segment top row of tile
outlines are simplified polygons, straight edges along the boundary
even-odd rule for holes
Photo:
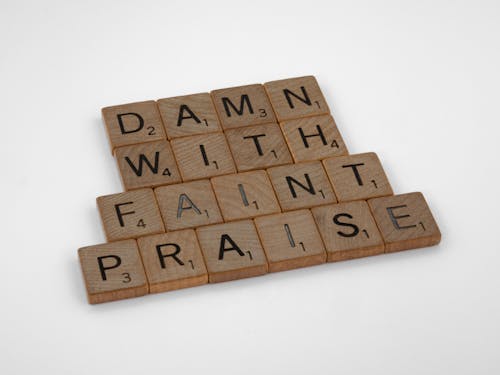
[[[263,85],[257,84],[214,90],[209,93],[203,93],[120,105],[102,108],[102,113],[113,153],[116,147],[164,139],[171,139],[191,135],[209,133],[223,129],[229,129],[246,126],[276,122],[330,113],[329,109],[314,75],[268,82]]]

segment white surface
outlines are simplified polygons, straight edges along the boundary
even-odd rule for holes
[[[498,235],[499,190],[500,7],[498,2],[461,1],[361,2],[305,2],[237,1],[177,2],[40,2],[2,1],[0,15],[1,184],[0,361],[0,374],[304,374],[327,373],[356,374],[492,374],[500,372],[500,241]],[[95,206],[96,196],[122,191],[100,117],[101,106],[186,94],[307,74],[316,74],[351,153],[377,151],[396,192],[423,191],[444,235],[438,247],[327,265],[94,306],[87,305],[76,248],[105,241]]]

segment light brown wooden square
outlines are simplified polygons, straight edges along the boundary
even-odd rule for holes
[[[318,160],[314,162],[300,163],[296,164],[274,167],[267,170],[281,207],[284,211],[288,211],[338,202],[337,201],[322,165]]]
[[[374,220],[370,212],[368,205],[365,201],[357,201],[353,202],[337,204],[318,207],[311,209],[326,247],[329,262],[345,260],[380,254],[384,252],[384,243]]]
[[[317,228],[309,209],[259,217],[254,219],[257,230],[268,261],[269,272],[276,272],[320,264],[326,262],[326,255],[324,246]]]
[[[265,171],[260,170],[212,178],[211,181],[223,216],[225,221],[235,220],[280,212],[280,207],[268,177]]]
[[[225,133],[238,171],[245,171],[292,163],[292,158],[282,134],[279,125],[270,122],[269,124],[259,125],[227,130]]]
[[[392,195],[393,191],[378,157],[374,152],[330,158],[323,161],[324,166],[339,202],[343,202]]]
[[[135,240],[127,240],[123,241],[115,242],[79,248],[78,252],[87,292],[88,302],[93,304],[141,296],[148,293],[148,285],[141,260]]]
[[[430,246],[438,244],[441,239],[441,233],[422,193],[418,192],[410,193],[392,196],[370,199],[368,203],[382,235],[386,246],[386,252],[392,252]]]
[[[316,80],[314,76],[299,77],[269,82],[264,84],[267,93],[270,98],[273,108],[279,121],[318,115],[329,113],[329,109],[327,104]]]
[[[209,93],[201,93],[162,99],[158,100],[158,105],[165,127],[166,132],[169,139],[185,136],[209,133],[221,130],[218,118]]]
[[[117,147],[146,142],[161,140],[166,138],[158,107],[155,101],[146,101],[106,107],[102,109],[102,115],[105,123],[112,152]]]
[[[256,276],[267,273],[268,265],[258,236],[253,222],[249,220],[214,225],[197,228],[196,231],[209,274],[209,283],[220,282]]]
[[[122,147],[115,149],[115,156],[119,169],[123,186],[127,190],[177,183],[181,181],[181,177],[176,164],[169,141],[150,142]]]
[[[207,178],[237,172],[225,137],[222,133],[212,133],[210,134],[192,136],[174,139],[171,142],[175,157],[177,161],[182,178],[185,181]]]
[[[249,85],[222,89],[215,90],[210,93],[223,128],[227,129],[245,126],[276,122],[276,119],[271,104],[262,84]]]
[[[113,241],[139,237],[144,235],[153,234],[164,232],[164,228],[154,195],[152,189],[141,189],[127,192],[98,197],[97,203],[107,241]]]
[[[195,232],[191,229],[184,230],[138,238],[138,244],[148,281],[150,293],[164,292],[184,288],[192,287],[208,283],[208,275]]]
[[[218,223],[223,221],[211,184],[209,180],[199,180],[185,183],[161,187],[154,190],[158,203],[167,231],[177,230]]]
[[[293,157],[296,162],[318,160],[335,156],[347,155],[348,151],[333,119],[330,115],[324,115],[322,116],[312,117],[287,121],[280,123],[284,135]]]

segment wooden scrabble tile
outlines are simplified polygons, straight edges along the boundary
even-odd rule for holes
[[[392,195],[393,193],[392,189],[377,155],[373,152],[330,158],[323,161],[324,166],[337,197],[340,202],[350,201]]]
[[[337,201],[322,165],[320,161],[310,162],[274,167],[267,170],[276,193],[281,207],[283,211],[287,211],[333,203]]]
[[[138,237],[144,235],[160,233],[164,232],[164,228],[156,201],[152,189],[141,189],[127,192],[98,197],[97,203],[107,241],[113,241]]]
[[[438,244],[441,239],[441,233],[421,192],[410,193],[392,196],[370,199],[368,203],[379,228],[385,243],[386,252],[392,252],[430,246]]]
[[[141,296],[148,293],[148,285],[141,260],[135,240],[121,241],[80,248],[78,252],[81,266],[86,286],[87,294],[89,303],[93,304]]]
[[[330,113],[329,109],[317,82],[314,76],[307,76],[268,82],[264,84],[267,93],[271,101],[274,110],[279,121],[281,121]]]
[[[155,101],[146,101],[107,107],[102,109],[102,115],[105,123],[112,153],[116,147],[146,142],[161,140],[166,138],[158,107]]]
[[[196,231],[209,274],[209,283],[220,282],[256,276],[267,273],[267,262],[258,236],[254,225],[251,220],[246,220],[208,226],[197,228]]]
[[[171,142],[175,157],[177,161],[182,178],[185,181],[212,177],[236,172],[235,166],[225,137],[222,133],[212,133],[210,134],[192,136],[174,139]]]
[[[329,115],[328,115],[291,120],[280,123],[284,135],[293,157],[296,162],[318,160],[335,156],[348,155],[347,149],[334,121],[333,117]]]
[[[163,99],[158,100],[158,105],[165,127],[168,139],[185,136],[209,133],[221,130],[218,118],[209,93],[201,93]]]
[[[123,185],[126,190],[170,184],[176,183],[182,181],[176,164],[170,144],[167,140],[152,142],[120,147],[115,150],[115,155],[119,169]]]
[[[191,229],[177,231],[164,234],[153,235],[139,238],[138,244],[148,281],[150,293],[155,293],[162,292],[201,285],[208,283],[208,275],[195,232]]]
[[[222,89],[215,90],[210,93],[223,128],[227,129],[245,126],[276,122],[276,119],[271,104],[262,84],[249,85]]]
[[[380,254],[384,252],[384,243],[366,201],[357,201],[352,202],[316,207],[311,209],[319,229],[322,238],[325,244],[329,262],[345,260]]]
[[[260,170],[212,178],[211,180],[224,220],[227,221],[235,220],[280,212],[280,208],[269,179],[265,171]]]
[[[154,191],[157,199],[161,214],[167,230],[170,231],[218,223],[223,221],[211,184],[209,180],[199,180],[190,182],[156,188]]]
[[[268,124],[259,125],[227,130],[225,133],[238,171],[244,171],[292,163],[292,159],[289,151],[279,126],[273,122]]]
[[[324,246],[313,218],[309,210],[302,210],[259,217],[254,219],[257,230],[268,261],[269,272],[276,272],[320,264],[326,262],[326,255]]]

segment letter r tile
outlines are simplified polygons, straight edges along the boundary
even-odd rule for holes
[[[166,138],[160,114],[157,105],[155,101],[146,101],[106,107],[102,109],[102,114],[106,127],[111,149],[113,153],[116,147],[152,141],[162,140]]]
[[[410,193],[392,196],[370,199],[368,203],[386,244],[386,252],[392,252],[430,246],[438,244],[441,239],[441,233],[422,193],[418,192]]]
[[[261,275],[267,273],[267,261],[253,222],[250,220],[232,222],[201,227],[197,228],[196,231],[209,274],[209,282],[213,283],[239,279]]]
[[[148,293],[148,285],[145,273],[135,240],[121,241],[80,248],[78,251],[80,262],[85,282],[87,293],[89,303],[93,304],[141,296]]]

